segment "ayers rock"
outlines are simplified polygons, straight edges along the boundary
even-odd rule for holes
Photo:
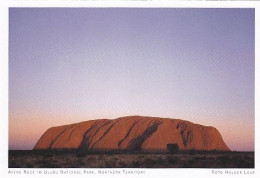
[[[172,143],[178,144],[179,148],[182,150],[196,149],[194,150],[215,150],[230,151],[224,142],[222,136],[216,128],[209,126],[205,126],[178,119],[174,119],[153,117],[133,116],[123,117],[112,120],[108,119],[91,120],[74,124],[54,127],[48,129],[41,137],[35,145],[34,150],[45,149],[78,149],[86,151],[126,151],[159,152],[168,152],[167,148],[167,144]]]

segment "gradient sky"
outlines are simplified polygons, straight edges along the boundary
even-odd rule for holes
[[[90,119],[113,118],[130,115],[139,115],[178,118],[201,124],[214,126],[220,131],[227,145],[233,150],[254,151],[254,9],[163,9],[91,8],[9,8],[9,149],[32,149],[39,138],[49,127],[77,122]]]

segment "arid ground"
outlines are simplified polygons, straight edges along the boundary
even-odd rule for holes
[[[254,152],[199,152],[193,151],[170,154],[161,153],[157,154],[130,153],[105,153],[87,153],[72,151],[42,151],[20,150],[9,150],[9,168],[254,168]]]

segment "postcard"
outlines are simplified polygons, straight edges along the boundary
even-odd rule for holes
[[[1,174],[5,177],[61,177],[65,176],[76,177],[101,177],[105,176],[122,177],[155,177],[159,176],[168,177],[180,176],[223,177],[233,176],[252,177],[257,176],[257,142],[258,106],[257,80],[259,65],[257,59],[258,54],[256,48],[259,43],[259,22],[258,24],[260,6],[259,2],[242,2],[238,4],[231,2],[138,2],[119,2],[111,4],[99,2],[73,1],[43,2],[33,1],[29,3],[12,1],[2,5],[3,21],[3,60],[0,65],[4,76],[1,80],[1,116],[3,117],[1,141],[4,145],[1,149]]]

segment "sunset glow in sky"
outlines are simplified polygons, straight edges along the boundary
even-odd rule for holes
[[[113,119],[118,117],[132,115],[153,116],[184,119],[192,122],[217,127],[230,150],[254,151],[254,146],[254,20],[254,9],[184,9],[168,8],[164,9],[142,8],[135,9],[126,8],[9,8],[9,149],[32,149],[39,138],[49,127],[73,123],[93,119],[109,118]]]

